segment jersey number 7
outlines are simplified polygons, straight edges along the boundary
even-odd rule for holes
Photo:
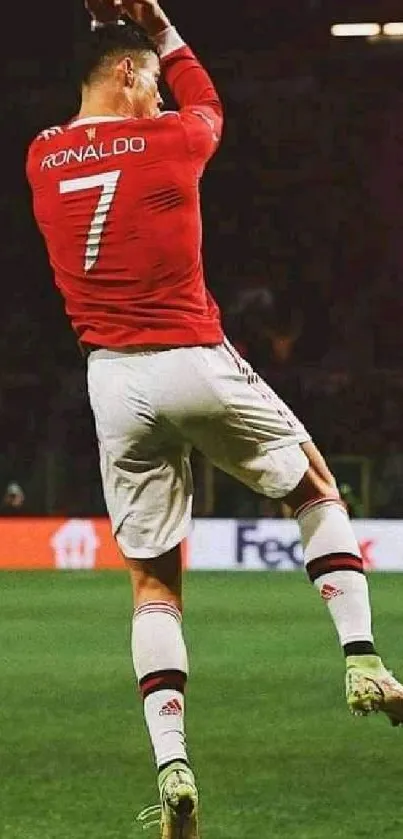
[[[114,199],[121,171],[120,169],[112,172],[102,173],[97,175],[84,177],[61,181],[59,185],[60,190],[60,194],[65,194],[83,191],[92,189],[101,188],[101,194],[90,224],[86,242],[84,267],[86,272],[90,271],[94,266],[98,260],[103,232],[104,232],[105,224]]]

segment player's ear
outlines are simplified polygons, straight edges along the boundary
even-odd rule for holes
[[[134,86],[135,80],[134,62],[130,57],[126,57],[122,62],[122,66],[124,73],[125,81],[125,85],[131,88]]]

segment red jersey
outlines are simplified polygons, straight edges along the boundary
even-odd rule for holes
[[[217,148],[222,132],[222,110],[219,98],[209,77],[189,48],[184,45],[161,60],[163,72],[180,110],[161,114],[158,118],[137,119],[109,117],[75,120],[65,126],[44,131],[32,144],[28,153],[27,174],[32,189],[35,218],[45,240],[56,283],[65,300],[66,311],[81,343],[110,348],[119,348],[141,345],[210,345],[220,343],[223,338],[218,307],[205,286],[201,251],[202,239],[199,181],[206,164]]]

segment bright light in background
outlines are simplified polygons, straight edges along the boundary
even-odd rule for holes
[[[336,37],[374,37],[380,35],[382,30],[381,25],[376,23],[346,23],[342,24],[334,24],[331,28],[331,34]]]
[[[382,31],[385,36],[398,37],[403,37],[403,22],[389,22],[391,23],[386,23],[383,27]]]

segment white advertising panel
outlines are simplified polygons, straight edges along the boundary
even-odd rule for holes
[[[189,543],[188,564],[191,569],[214,569],[288,571],[303,568],[302,550],[299,538],[299,530],[295,521],[267,519],[245,521],[235,520],[198,519],[194,521]],[[358,540],[367,570],[403,571],[403,521],[358,520],[353,522],[353,527]]]

